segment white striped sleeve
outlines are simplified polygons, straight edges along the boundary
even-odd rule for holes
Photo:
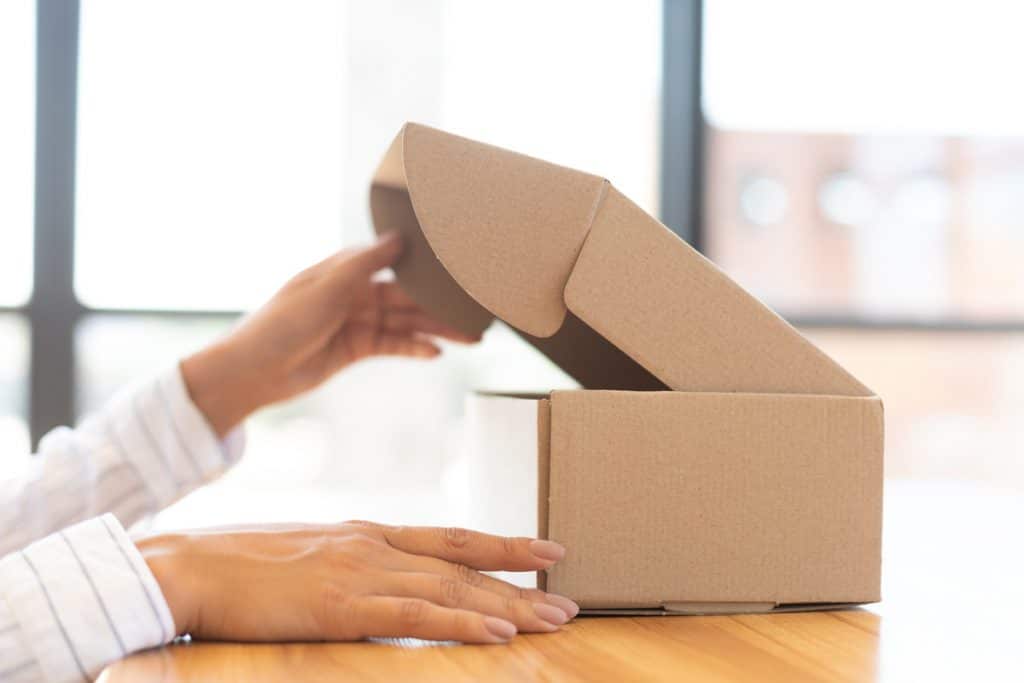
[[[0,683],[27,683],[43,680],[43,674],[23,635],[20,627],[13,614],[7,605],[6,600],[0,599]]]
[[[148,382],[121,393],[77,429],[57,428],[43,438],[37,456],[30,458],[22,471],[0,474],[0,556],[80,520],[110,511],[126,526],[169,505],[202,484],[214,479],[240,458],[245,442],[240,429],[220,441],[190,398],[178,365]]]
[[[138,650],[163,645],[175,637],[173,618],[154,576],[118,521],[111,515],[103,515],[58,532],[0,559],[0,661],[5,662],[0,672],[0,681],[51,681],[57,683],[94,680],[106,665]]]

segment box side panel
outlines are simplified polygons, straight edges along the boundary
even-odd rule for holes
[[[549,537],[569,547],[567,558],[548,573],[548,589],[568,595],[587,608],[650,607],[673,603],[854,603],[878,601],[881,536],[882,449],[881,402],[874,398],[661,392],[555,392],[552,396]]]
[[[573,313],[673,389],[680,391],[728,391],[866,396],[873,393],[710,262],[616,190],[611,187],[594,222],[566,288],[566,303]]]

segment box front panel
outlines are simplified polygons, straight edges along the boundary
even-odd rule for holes
[[[879,399],[785,395],[578,391],[552,394],[550,466],[549,537],[568,546],[569,556],[549,573],[548,589],[574,597],[584,607],[649,607],[668,603],[749,602],[790,603],[866,602],[879,599],[882,473],[882,408]]]

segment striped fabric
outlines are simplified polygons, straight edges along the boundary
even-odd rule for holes
[[[189,398],[178,367],[135,389],[121,393],[103,410],[75,430],[60,427],[46,436],[26,469],[0,480],[0,556],[0,602],[0,682],[93,680],[106,664],[134,651],[167,643],[176,635],[169,609],[150,571],[123,528],[159,510],[223,472],[240,457],[244,440],[238,430],[221,443]]]

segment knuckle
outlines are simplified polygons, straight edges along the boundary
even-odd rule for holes
[[[343,572],[364,569],[375,557],[381,545],[373,538],[362,534],[356,534],[333,540],[325,546],[325,558],[327,562],[334,570]]]
[[[339,525],[343,528],[376,528],[377,525],[375,523],[365,520],[348,520]]]
[[[454,607],[461,606],[464,602],[469,589],[468,585],[464,583],[448,577],[442,577],[440,580],[440,590],[442,602],[445,606]]]
[[[427,616],[428,604],[425,600],[417,599],[407,599],[402,601],[399,618],[402,624],[406,626],[415,626],[423,623]]]
[[[502,541],[503,551],[506,556],[513,556],[516,552],[516,543],[514,538],[508,537],[503,537]]]
[[[457,575],[460,580],[472,587],[478,587],[483,581],[483,575],[466,565],[458,564],[456,568]]]
[[[370,535],[363,533],[354,533],[346,539],[346,545],[354,551],[363,555],[370,555],[376,552],[380,547],[379,541]]]
[[[467,545],[470,539],[470,534],[466,529],[457,527],[447,527],[439,530],[446,546],[453,549],[462,549]]]
[[[504,597],[502,600],[503,607],[506,613],[511,614],[516,612],[517,605],[520,604],[516,599],[509,597]]]
[[[451,626],[455,633],[460,634],[470,631],[470,617],[466,612],[460,611],[456,611],[451,616]]]
[[[515,587],[515,598],[519,600],[527,600],[531,597],[529,592],[527,589],[520,587]]]

